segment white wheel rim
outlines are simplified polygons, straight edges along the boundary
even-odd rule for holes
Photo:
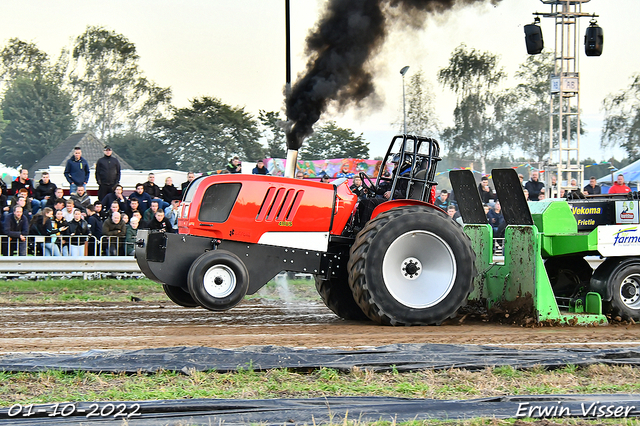
[[[234,290],[236,286],[236,276],[232,269],[225,265],[215,265],[206,272],[203,279],[205,291],[214,298],[223,298],[229,296]]]
[[[397,302],[411,308],[427,308],[438,304],[449,294],[454,284],[457,273],[455,257],[449,245],[436,234],[425,231],[412,231],[399,236],[388,248],[383,259],[382,270],[384,282],[387,289]],[[408,272],[405,267],[410,264],[414,265]]]
[[[628,307],[634,309],[640,309],[640,274],[633,274],[626,277],[622,282],[620,286],[620,296],[623,303]]]

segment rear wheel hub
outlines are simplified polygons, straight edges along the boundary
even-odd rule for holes
[[[407,279],[414,279],[418,278],[422,270],[422,265],[418,259],[411,257],[404,260],[402,264],[402,272]]]

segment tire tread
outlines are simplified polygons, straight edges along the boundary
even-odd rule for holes
[[[325,305],[340,318],[347,320],[364,321],[369,319],[362,310],[355,300],[347,281],[347,277],[336,277],[326,280],[316,276],[315,283],[317,291]]]
[[[453,312],[447,317],[431,321],[406,323],[401,321],[391,312],[386,312],[374,298],[366,281],[365,270],[368,255],[372,242],[376,236],[388,223],[397,219],[401,216],[412,213],[429,214],[441,214],[431,207],[412,205],[414,206],[401,206],[382,213],[372,220],[359,232],[351,249],[348,265],[349,275],[349,282],[355,300],[365,314],[372,320],[380,324],[397,326],[404,325],[438,325],[445,319],[455,317],[457,310]],[[459,237],[465,241],[466,251],[472,265],[472,275],[476,275],[475,260],[475,254],[471,248],[470,238],[460,228]],[[463,289],[465,294],[463,307],[472,289],[472,280],[469,280],[468,288]]]

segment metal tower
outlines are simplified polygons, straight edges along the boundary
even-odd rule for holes
[[[540,16],[554,19],[555,27],[554,71],[550,78],[550,113],[549,117],[550,135],[549,145],[550,149],[549,163],[545,169],[550,172],[545,177],[549,197],[556,197],[562,188],[566,191],[576,189],[581,191],[584,178],[584,168],[580,163],[580,105],[579,48],[581,44],[579,38],[579,18],[597,16],[582,12],[582,5],[591,0],[541,0],[542,3],[551,7],[551,13],[533,13]],[[558,181],[558,187],[551,186],[551,174],[556,174]],[[576,179],[576,184],[571,185],[572,179]]]

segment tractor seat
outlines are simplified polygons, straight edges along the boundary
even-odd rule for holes
[[[424,169],[417,172],[414,177],[414,182],[410,190],[409,199],[422,200],[422,193],[424,188],[426,177],[427,169]]]

